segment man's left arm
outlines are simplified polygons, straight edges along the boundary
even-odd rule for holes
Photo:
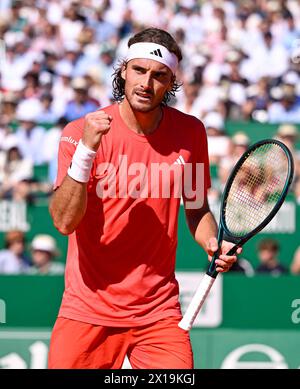
[[[198,209],[185,209],[187,223],[191,233],[198,244],[207,252],[209,261],[211,261],[212,257],[214,253],[218,248],[217,237],[218,228],[214,217],[210,210],[208,203],[206,198],[202,207]],[[236,261],[237,259],[236,255],[229,256],[225,254],[235,245],[232,242],[222,241],[221,252],[222,253],[216,261],[217,266],[216,270],[219,272],[227,272]],[[238,249],[237,253],[241,253],[241,249]]]

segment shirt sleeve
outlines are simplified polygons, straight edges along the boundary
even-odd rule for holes
[[[68,169],[71,163],[73,155],[75,151],[79,141],[81,139],[82,131],[76,126],[74,122],[71,122],[63,129],[61,137],[60,136],[58,155],[58,161],[57,176],[54,185],[54,190],[56,190],[61,184],[63,180],[67,174]]]
[[[191,163],[189,167],[192,171],[185,171],[184,176],[184,184],[183,199],[185,207],[189,209],[196,209],[201,208],[207,196],[207,191],[211,186],[210,171],[208,151],[207,138],[205,127],[201,121],[197,119],[195,119],[193,127],[194,131],[193,136]],[[189,177],[185,177],[187,173]]]
[[[202,122],[199,121],[199,132],[198,130],[199,139],[197,144],[199,145],[197,150],[196,151],[196,160],[201,162],[202,164],[203,162],[204,172],[204,182],[205,194],[207,194],[207,191],[211,186],[210,168],[208,150],[208,146],[206,130]]]

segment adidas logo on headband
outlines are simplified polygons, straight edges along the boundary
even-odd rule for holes
[[[156,49],[158,50],[155,50],[151,52],[150,53],[150,54],[161,57],[162,58],[163,57],[161,52],[160,49]]]
[[[173,74],[175,74],[178,66],[178,59],[176,55],[168,50],[165,46],[161,45],[151,42],[139,42],[131,45],[128,50],[126,58],[127,61],[140,58],[149,59],[160,62],[165,65],[171,70]]]

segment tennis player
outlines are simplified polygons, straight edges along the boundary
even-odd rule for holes
[[[210,184],[206,134],[203,124],[197,119],[167,106],[168,98],[178,90],[175,74],[182,55],[179,47],[168,32],[151,28],[138,33],[129,40],[127,57],[114,74],[113,91],[118,102],[70,123],[65,127],[60,141],[58,174],[50,210],[56,229],[69,237],[64,293],[60,310],[52,333],[49,355],[49,368],[120,368],[127,354],[132,367],[145,369],[166,368],[188,369],[194,367],[189,333],[179,328],[178,324],[182,316],[178,299],[179,289],[174,274],[180,194],[184,200],[188,225],[197,242],[203,247],[210,257],[217,248],[217,225],[208,207],[206,195]],[[228,271],[237,257],[222,254],[218,261],[218,272]],[[233,245],[225,241],[222,248],[224,254]],[[185,166],[192,166],[192,174],[184,173]],[[178,182],[178,170],[184,174]]]

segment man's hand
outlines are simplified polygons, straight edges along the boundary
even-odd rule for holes
[[[90,149],[94,151],[98,150],[101,140],[102,136],[106,134],[110,130],[110,126],[112,119],[112,117],[103,111],[100,110],[95,112],[90,113],[85,116],[85,122],[83,134],[82,139],[83,144]]]
[[[229,271],[231,267],[237,260],[237,255],[233,255],[229,256],[225,254],[235,245],[233,243],[225,241],[222,242],[221,250],[221,254],[219,257],[216,261],[216,266],[217,264],[216,270],[221,273]],[[209,261],[213,260],[212,259],[213,254],[217,251],[218,247],[218,243],[216,238],[210,238],[207,247],[207,252],[209,257]],[[242,252],[242,248],[238,248],[237,252],[235,253],[239,254]]]

